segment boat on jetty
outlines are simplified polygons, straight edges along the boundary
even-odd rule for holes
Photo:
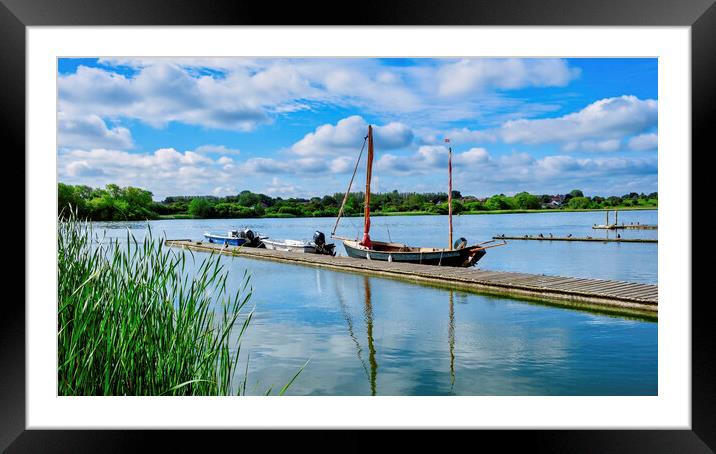
[[[486,249],[507,244],[506,242],[496,243],[494,239],[489,241],[468,246],[466,239],[460,238],[453,244],[452,211],[452,168],[451,161],[452,151],[449,147],[448,170],[449,177],[448,190],[448,203],[449,237],[447,248],[431,247],[416,247],[399,243],[374,241],[370,237],[370,191],[374,150],[372,125],[369,125],[367,134],[346,193],[339,211],[331,237],[342,240],[348,256],[355,258],[393,262],[401,262],[441,266],[468,267],[474,266],[486,253]],[[364,203],[364,232],[362,240],[346,238],[335,235],[336,230],[346,202],[366,141],[368,145],[365,198]]]
[[[205,231],[204,236],[209,243],[213,243],[235,246],[259,247],[263,247],[262,242],[269,238],[258,235],[249,229],[244,229],[240,230],[229,230],[226,235],[219,235],[206,232]]]
[[[262,243],[266,249],[273,250],[291,252],[321,254],[336,256],[335,244],[331,243],[327,244],[325,240],[325,236],[321,231],[316,231],[313,236],[313,241],[289,240],[279,240],[263,239]]]

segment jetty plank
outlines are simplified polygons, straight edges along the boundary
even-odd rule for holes
[[[521,236],[494,236],[493,239],[513,240],[554,241],[600,242],[605,243],[609,242],[626,243],[658,243],[658,239],[634,238],[606,238],[584,237],[537,237],[527,236],[529,237]]]
[[[582,307],[599,310],[612,310],[656,317],[658,313],[658,285],[560,276],[549,276],[525,273],[483,270],[471,268],[453,268],[416,264],[365,260],[346,257],[334,257],[323,255],[298,253],[252,248],[217,245],[200,241],[178,240],[166,240],[166,246],[218,253],[241,257],[277,261],[285,263],[327,268],[339,271],[354,272],[407,280],[470,291],[537,300],[564,305]]]

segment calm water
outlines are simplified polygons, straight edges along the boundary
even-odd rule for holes
[[[242,356],[250,355],[247,392],[262,395],[270,385],[279,390],[309,358],[309,364],[286,394],[311,395],[657,395],[657,323],[434,288],[391,280],[250,259],[223,257],[233,288],[239,288],[244,270],[250,270],[255,316],[242,342]],[[489,250],[478,266],[487,269],[657,283],[657,244],[634,244],[513,241],[506,246]],[[564,213],[464,216],[455,217],[455,237],[464,236],[471,242],[488,240],[493,235],[545,234],[603,237],[607,232],[591,230],[591,224],[604,222],[604,213]],[[191,220],[150,221],[153,232],[171,238],[201,239],[203,231],[221,232],[246,226],[274,238],[310,238],[315,228],[330,233],[334,219]],[[446,243],[446,217],[373,217],[372,237],[428,246]],[[128,226],[138,238],[146,234],[147,223],[97,223],[96,228],[107,230],[108,236],[123,237]],[[657,224],[656,211],[620,212],[620,221]],[[343,219],[338,233],[353,237],[361,230],[361,218]],[[656,238],[658,231],[623,231],[622,237]]]

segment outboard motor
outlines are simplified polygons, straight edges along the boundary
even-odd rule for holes
[[[460,237],[459,239],[454,242],[453,250],[454,249],[462,249],[466,247],[467,245],[467,241],[464,237]]]
[[[324,254],[329,255],[335,256],[336,252],[335,251],[335,244],[326,244],[325,237],[324,233],[320,232],[321,231],[316,231],[313,236],[313,241],[316,247],[316,251]]]
[[[254,238],[255,240],[255,235],[253,231],[249,229],[244,229],[243,233],[243,237],[247,239],[249,243],[250,242],[253,242]]]
[[[325,240],[325,236],[323,232],[317,231],[316,231],[313,236],[313,240],[316,245],[318,246],[322,246],[326,244]]]

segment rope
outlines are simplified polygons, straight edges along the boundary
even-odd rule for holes
[[[358,159],[357,159],[352,176],[349,183],[348,188],[345,194],[333,229],[331,235],[332,237],[335,233],[340,219],[343,213],[345,204],[346,204],[349,193],[357,171],[358,165],[362,156],[368,136],[364,136],[364,142],[361,148]]]

